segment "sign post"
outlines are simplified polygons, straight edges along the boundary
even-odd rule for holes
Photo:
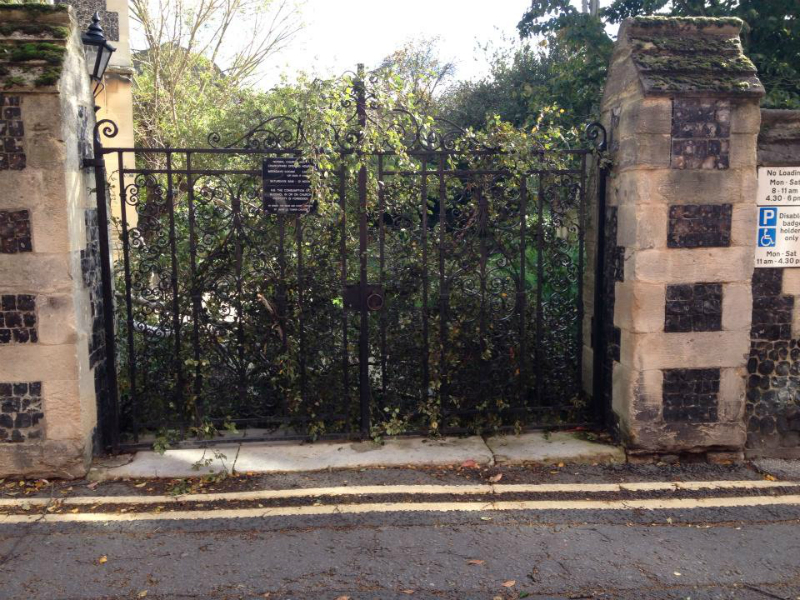
[[[760,167],[758,171],[757,207],[758,215],[756,238],[755,268],[773,268],[800,267],[800,166],[797,167]]]

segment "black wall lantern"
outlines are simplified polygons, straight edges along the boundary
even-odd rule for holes
[[[99,13],[96,11],[92,18],[92,22],[85,33],[82,36],[82,42],[84,46],[88,72],[94,84],[94,95],[96,96],[102,88],[102,80],[109,62],[112,54],[116,49],[108,42],[100,25],[100,20]]]

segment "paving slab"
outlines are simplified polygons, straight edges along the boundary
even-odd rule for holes
[[[123,478],[176,478],[193,477],[226,471],[231,472],[240,446],[239,444],[221,444],[211,449],[200,449],[196,448],[168,450],[162,454],[152,451],[141,451],[133,455],[127,455],[127,461],[123,461],[123,457],[116,457],[113,462],[101,461],[94,464],[87,479],[100,480]]]
[[[436,440],[421,438],[390,439],[381,444],[372,442],[332,443],[320,442],[302,445],[285,443],[264,445],[258,444],[243,444],[234,469],[240,473],[246,472],[263,473],[311,471],[332,468],[349,468],[402,466],[407,465],[430,466],[460,464],[471,459],[480,465],[493,465],[493,455],[480,436],[463,438],[447,438]]]
[[[624,450],[620,447],[589,441],[574,433],[563,432],[545,433],[532,432],[518,435],[496,436],[488,438],[486,442],[494,455],[495,460],[498,464],[549,463],[568,462],[572,463],[589,462],[593,463],[626,462]]]
[[[783,459],[766,458],[753,460],[753,465],[760,471],[782,480],[800,480],[800,460],[794,459]]]
[[[169,450],[162,454],[151,451],[141,451],[123,461],[96,464],[89,477],[95,480],[126,478],[176,478],[197,476],[226,470],[242,473],[283,473],[366,467],[429,466],[459,464],[471,460],[480,465],[493,465],[493,455],[480,436],[465,438],[446,438],[439,440],[420,438],[391,439],[382,444],[371,442],[324,442],[306,443],[286,442],[231,444],[220,444],[208,449],[188,448]]]

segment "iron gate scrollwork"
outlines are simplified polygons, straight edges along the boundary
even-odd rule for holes
[[[413,431],[455,432],[586,420],[590,410],[581,391],[587,171],[590,148],[540,151],[534,167],[520,176],[501,166],[501,150],[463,142],[463,131],[440,120],[437,129],[426,129],[398,109],[406,144],[404,161],[391,147],[360,155],[361,168],[351,175],[345,167],[372,110],[364,83],[355,85],[354,128],[338,136],[340,166],[330,170],[326,180],[334,201],[306,215],[273,214],[263,202],[262,168],[267,158],[302,156],[303,123],[286,116],[268,118],[238,140],[227,144],[215,133],[204,148],[98,148],[105,157],[114,157],[117,197],[113,199],[116,288],[120,427],[135,442],[144,432],[230,422],[260,428],[285,437]]]

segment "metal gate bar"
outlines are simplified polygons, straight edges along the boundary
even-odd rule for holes
[[[478,148],[456,151],[446,146],[411,148],[412,168],[398,168],[392,150],[364,154],[352,187],[343,160],[355,150],[343,147],[333,189],[338,214],[329,227],[322,216],[269,215],[256,205],[261,171],[239,160],[233,168],[219,168],[226,156],[252,160],[299,155],[296,147],[249,144],[249,133],[244,147],[170,148],[102,148],[98,138],[96,156],[116,155],[120,214],[119,281],[113,279],[110,264],[104,286],[124,300],[119,310],[124,368],[120,411],[123,429],[136,442],[159,427],[186,430],[222,420],[220,400],[235,414],[224,416],[240,424],[266,425],[281,431],[332,425],[336,434],[369,436],[397,409],[412,424],[429,402],[439,402],[443,431],[468,431],[470,420],[487,412],[485,399],[501,391],[506,396],[496,416],[499,430],[510,420],[541,424],[545,415],[580,416],[572,397],[581,394],[587,174],[591,149],[574,149],[538,154],[539,167],[517,176],[492,164],[503,152]],[[407,219],[419,250],[419,262],[409,264],[420,279],[406,290],[400,265],[416,256],[397,241],[397,219]],[[605,346],[600,314],[595,320],[595,385],[603,382],[597,364]],[[359,132],[367,126],[367,104],[363,84],[355,87]],[[286,390],[295,383],[281,370],[296,358],[296,399]],[[458,315],[465,310],[476,318],[473,340]],[[112,418],[106,443],[117,448],[119,429]],[[374,199],[368,185],[372,168],[379,181]],[[399,332],[397,319],[408,314],[407,332]],[[262,316],[256,296],[275,317]],[[355,286],[357,300],[350,306],[347,290]],[[359,407],[352,405],[353,386],[358,385]],[[448,354],[451,347],[461,351],[457,362]],[[330,244],[331,262],[319,255]],[[221,322],[211,312],[225,306]],[[596,266],[597,287],[603,283],[601,269]],[[357,263],[358,282],[348,280]],[[343,295],[330,295],[333,281]],[[350,210],[358,210],[358,220],[348,219]],[[221,230],[208,231],[209,223],[217,223]],[[406,207],[403,194],[416,199]],[[602,234],[597,249],[602,263]],[[251,407],[237,415],[238,405]]]

